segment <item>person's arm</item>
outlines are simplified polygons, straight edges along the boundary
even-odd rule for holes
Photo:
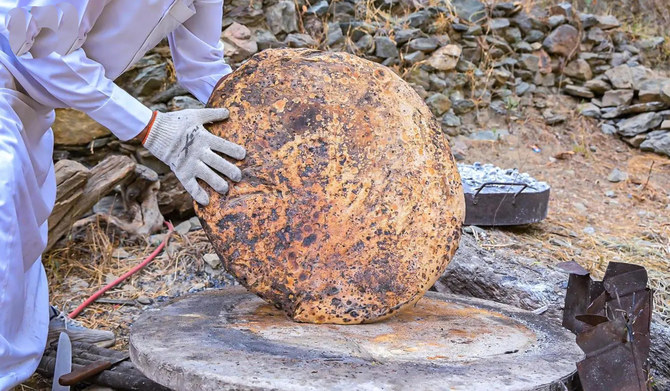
[[[168,39],[177,76],[178,82],[201,102],[206,103],[218,81],[223,77],[232,72],[231,68],[224,60],[223,44],[220,40],[223,12],[223,0],[194,0],[195,14],[170,34]]]
[[[64,56],[54,53],[41,58],[32,58],[28,55],[18,57],[20,63],[35,80],[54,97],[68,107],[83,111],[99,123],[106,127],[120,139],[125,141],[137,136],[147,125],[151,121],[152,111],[106,77],[102,65],[88,58],[82,48]]]

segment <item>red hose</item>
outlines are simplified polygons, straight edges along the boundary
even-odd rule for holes
[[[85,308],[101,296],[107,291],[143,268],[151,262],[161,251],[164,248],[173,232],[174,227],[171,223],[166,221],[165,223],[168,228],[168,232],[160,245],[144,260],[139,264],[115,280],[96,292],[85,301],[67,316],[72,319],[73,319],[79,315]]]

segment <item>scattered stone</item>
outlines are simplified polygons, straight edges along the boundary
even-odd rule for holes
[[[617,107],[617,108],[603,115],[603,119],[611,119],[621,117],[626,115],[643,113],[662,110],[668,108],[668,104],[661,102],[651,102],[647,103],[641,103],[635,104],[628,106]]]
[[[288,0],[283,0],[268,8],[265,15],[267,24],[270,30],[274,34],[283,33],[291,33],[298,30],[297,19],[297,15],[294,3]]]
[[[531,90],[531,84],[525,82],[521,82],[516,86],[515,91],[516,95],[521,96],[525,95],[527,92]]]
[[[375,44],[375,56],[383,58],[393,58],[398,57],[399,53],[395,43],[388,37],[383,36],[379,36],[374,38]]]
[[[594,93],[599,95],[604,94],[604,93],[612,88],[610,84],[606,81],[601,79],[593,79],[588,81],[583,85]]]
[[[628,105],[632,102],[634,95],[634,91],[631,89],[627,90],[612,90],[605,92],[605,93],[602,99],[602,107],[611,107],[624,106]]]
[[[623,136],[630,137],[646,132],[660,125],[662,121],[662,117],[654,112],[650,112],[646,113],[643,113],[626,119],[618,123],[618,133]]]
[[[617,18],[611,15],[602,15],[600,16],[596,16],[597,22],[597,27],[603,30],[607,30],[615,28],[620,27],[621,25]]]
[[[613,87],[619,89],[629,89],[633,88],[633,78],[630,67],[626,65],[620,65],[620,66],[612,68],[606,71],[605,75],[609,80]]]
[[[476,106],[474,102],[472,100],[468,99],[457,99],[452,102],[452,107],[455,114],[460,115],[465,114],[473,110]]]
[[[524,69],[528,70],[532,72],[536,72],[539,71],[540,65],[540,57],[534,54],[529,54],[525,53],[520,56],[520,67]]]
[[[566,17],[563,15],[554,15],[548,18],[548,24],[550,27],[552,29],[566,22]]]
[[[364,53],[368,53],[369,54],[373,52],[374,50],[374,39],[371,35],[367,34],[364,34],[355,44],[357,49]]]
[[[309,48],[317,46],[318,44],[310,35],[306,34],[300,34],[294,33],[296,34],[290,34],[286,37],[285,42],[286,45],[291,48]]]
[[[203,261],[213,269],[217,269],[221,266],[221,262],[219,257],[217,254],[213,253],[208,253],[203,256]]]
[[[136,299],[137,303],[141,304],[142,305],[149,305],[153,304],[154,301],[150,297],[143,295],[141,296],[140,296]]]
[[[517,53],[529,53],[533,51],[538,50],[533,48],[531,44],[530,44],[525,41],[520,41],[514,45],[514,49],[515,48]]]
[[[600,108],[595,105],[591,103],[587,103],[579,106],[579,113],[583,116],[593,118],[598,118],[602,115],[601,114]]]
[[[250,30],[245,26],[235,22],[222,32],[221,38],[224,43],[224,50],[225,56],[230,58],[234,62],[239,62],[249,57],[257,52],[258,48],[257,44],[253,38]]]
[[[191,227],[191,225],[190,221],[186,220],[174,227],[174,231],[181,235],[185,235],[186,234],[190,231]]]
[[[664,103],[670,104],[670,83],[662,87],[660,91],[660,96]]]
[[[328,23],[328,28],[326,40],[326,44],[330,47],[335,45],[344,41],[344,36],[341,28],[339,23]]]
[[[440,48],[431,55],[427,61],[428,65],[437,70],[446,71],[453,70],[456,66],[460,57],[462,50],[460,46],[452,44]]]
[[[525,40],[529,43],[535,43],[541,41],[545,38],[545,34],[541,31],[537,30],[531,30],[526,36]]]
[[[544,118],[547,125],[552,126],[565,122],[567,120],[567,116],[563,114],[559,114],[553,113],[553,111],[549,109],[547,109],[542,112]]]
[[[605,196],[609,198],[616,198],[616,195],[614,191],[613,190],[609,190],[605,192]]]
[[[579,32],[575,27],[567,24],[563,24],[551,32],[549,36],[546,37],[543,43],[543,46],[549,53],[561,55],[567,57],[578,48]]]
[[[594,235],[595,233],[595,229],[589,225],[582,230],[582,232],[588,235]]]
[[[593,78],[593,74],[590,65],[585,60],[581,59],[577,59],[572,61],[566,66],[564,70],[564,74],[572,78],[584,81],[589,80]]]
[[[662,92],[663,88],[670,86],[670,79],[661,78],[663,79],[653,79],[642,81],[637,87],[639,90],[638,94],[638,98],[641,103],[647,103],[657,101],[663,101]]]
[[[133,80],[131,84],[134,88],[134,94],[137,96],[148,96],[155,95],[163,86],[168,77],[167,64],[165,63],[161,63],[156,65],[146,67],[142,69]]]
[[[176,96],[168,103],[167,107],[169,111],[175,111],[187,109],[200,109],[204,107],[204,104],[196,99],[190,96]]]
[[[638,134],[638,135],[631,137],[622,137],[623,141],[635,148],[640,148],[640,146],[647,138],[647,134]]]
[[[431,52],[438,48],[438,43],[437,39],[431,37],[429,38],[417,38],[410,41],[408,45],[411,50],[416,51],[427,52]]]
[[[461,119],[452,111],[454,110],[451,110],[448,112],[442,117],[441,122],[442,125],[448,127],[457,127],[461,126]]]
[[[655,49],[660,46],[664,44],[666,38],[659,36],[655,37],[644,39],[639,40],[635,42],[635,44],[639,49],[644,50],[648,50]]]
[[[451,4],[453,7],[458,17],[468,22],[480,22],[486,18],[486,8],[484,3],[478,0],[451,0]]]
[[[649,133],[645,141],[641,143],[640,148],[646,151],[651,151],[668,156],[670,156],[670,131],[662,130],[657,130]]]
[[[603,123],[600,128],[603,134],[610,135],[616,134],[617,130],[615,126],[609,124]]]
[[[267,30],[259,29],[254,32],[255,40],[257,44],[258,50],[263,50],[271,48],[280,48],[285,47],[285,44],[279,41],[272,32]]]
[[[506,130],[499,130],[485,130],[476,132],[471,134],[469,138],[474,140],[491,141],[496,141],[503,138],[503,137],[508,135],[510,133]]]
[[[627,173],[622,171],[617,168],[614,168],[608,176],[607,178],[609,182],[616,183],[620,182],[625,181],[628,177]]]
[[[504,34],[505,39],[510,43],[521,43],[522,41],[522,36],[521,32],[518,28],[514,27],[510,27],[510,28],[505,29]],[[530,50],[530,45],[526,42],[522,42],[527,45]]]
[[[448,96],[441,93],[436,93],[429,97],[426,102],[433,113],[437,116],[439,116],[446,112],[450,110],[452,105],[451,101]]]
[[[669,130],[670,128],[670,120],[664,120],[661,124],[660,129],[665,130]]]
[[[394,34],[394,38],[397,44],[400,45],[404,44],[413,39],[420,37],[421,33],[421,29],[414,28],[412,29],[405,29],[395,30]]]
[[[306,10],[306,14],[312,14],[318,16],[323,16],[327,14],[329,7],[329,3],[325,0],[321,0],[311,6]]]
[[[594,97],[594,94],[587,88],[581,86],[571,85],[566,85],[563,91],[567,94],[577,97],[578,97],[590,99]]]
[[[494,18],[489,21],[489,28],[494,31],[506,28],[510,26],[510,22],[509,19],[505,18]]]
[[[425,55],[424,53],[420,51],[416,51],[416,52],[409,53],[403,56],[403,59],[405,63],[412,65],[424,60],[425,59]]]

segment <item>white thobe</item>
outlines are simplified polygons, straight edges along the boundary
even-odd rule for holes
[[[122,141],[137,136],[150,120],[151,111],[112,82],[164,38],[168,38],[178,82],[201,101],[206,102],[218,80],[232,71],[223,59],[223,47],[220,41],[223,2],[219,0],[0,0],[0,27],[9,11],[16,7],[29,7],[68,2],[76,7],[79,19],[78,36],[72,51],[61,55],[53,53],[35,59],[30,52],[16,56],[12,53],[4,27],[0,28],[0,390],[6,390],[26,379],[34,372],[45,347],[48,324],[48,292],[45,273],[39,257],[47,244],[47,219],[55,202],[56,189],[52,158],[54,108],[67,107],[78,109],[109,129]]]

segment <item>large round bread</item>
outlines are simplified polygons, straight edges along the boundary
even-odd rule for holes
[[[209,189],[210,205],[196,208],[205,230],[227,271],[247,288],[284,311],[297,322],[353,324],[382,319],[417,301],[443,272],[457,248],[464,216],[464,197],[457,168],[437,121],[415,91],[392,71],[380,65],[343,53],[328,53],[311,50],[266,50],[256,55],[217,85],[208,106],[229,108],[230,119],[209,127],[213,133],[247,148],[247,159],[237,163],[244,173],[241,183],[232,184],[227,195],[220,195]]]

